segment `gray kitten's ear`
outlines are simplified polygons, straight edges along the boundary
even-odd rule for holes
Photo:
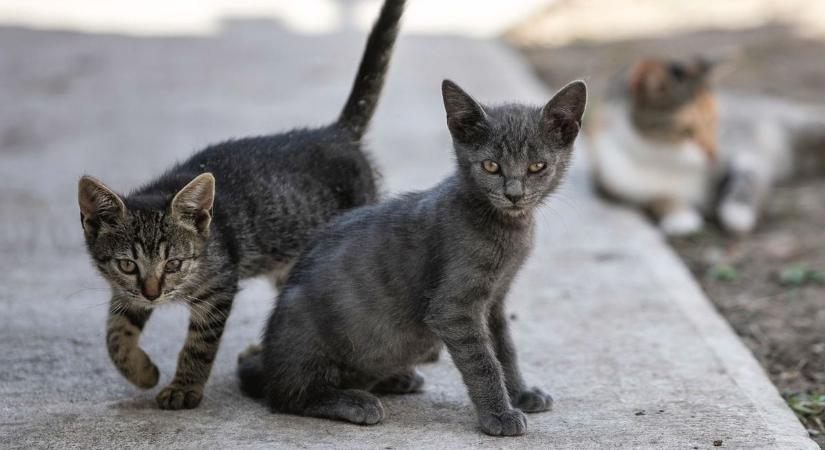
[[[487,122],[487,115],[482,106],[452,81],[445,79],[442,84],[442,95],[447,117],[447,124],[453,138],[461,142],[468,143],[478,142],[486,137],[488,129]]]
[[[557,145],[568,146],[572,144],[579,132],[586,104],[587,90],[584,81],[579,80],[570,83],[557,92],[554,96],[544,107],[542,111],[544,124],[547,131],[554,139],[553,143]]]
[[[78,201],[81,213],[81,222],[85,233],[89,236],[96,236],[102,226],[115,224],[126,219],[126,206],[120,197],[100,181],[90,176],[82,176],[78,184]]]
[[[215,181],[214,176],[210,173],[203,173],[192,180],[177,193],[173,199],[170,207],[171,215],[185,225],[194,227],[195,231],[205,236],[208,235],[209,227],[211,220],[211,211],[213,206],[215,191]]]

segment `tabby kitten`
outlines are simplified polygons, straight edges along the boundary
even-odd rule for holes
[[[665,234],[675,236],[692,234],[701,230],[705,217],[717,220],[724,230],[735,234],[749,233],[755,227],[761,206],[775,183],[800,169],[809,171],[825,169],[825,125],[820,114],[808,112],[805,108],[776,100],[740,95],[723,96],[713,90],[714,65],[704,58],[686,61],[649,59],[638,62],[629,70],[614,79],[609,93],[588,129],[596,182],[601,191],[611,197],[645,208],[653,214]]]
[[[443,98],[457,161],[457,172],[430,190],[413,193],[376,205],[360,208],[337,218],[315,237],[290,274],[266,328],[262,348],[253,348],[238,358],[242,389],[251,396],[265,397],[274,411],[343,420],[358,424],[376,424],[385,416],[381,401],[369,392],[402,394],[420,390],[424,380],[414,368],[443,343],[462,374],[483,431],[491,435],[521,435],[526,429],[524,413],[551,409],[553,399],[541,389],[528,387],[521,376],[503,305],[512,280],[526,258],[533,242],[534,212],[558,186],[568,166],[585,107],[586,90],[583,82],[575,82],[562,89],[542,108],[517,105],[483,106],[450,81],[443,81]]]
[[[397,34],[404,1],[387,0],[369,37],[352,91],[336,123],[316,129],[297,129],[281,134],[232,140],[206,148],[142,188],[123,198],[92,177],[84,176],[79,181],[79,206],[88,250],[97,268],[112,287],[111,306],[107,324],[107,343],[110,356],[120,373],[135,385],[147,389],[157,385],[159,371],[138,344],[141,331],[156,306],[175,301],[185,302],[191,309],[189,329],[173,379],[155,398],[162,409],[195,408],[200,402],[238,286],[239,279],[270,273],[281,282],[315,230],[341,211],[376,201],[374,170],[362,149],[361,139],[374,112]]]

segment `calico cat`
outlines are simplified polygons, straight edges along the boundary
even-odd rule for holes
[[[301,128],[280,134],[232,140],[206,148],[128,196],[120,196],[94,178],[85,175],[79,182],[79,203],[87,247],[97,269],[113,288],[107,327],[107,343],[110,357],[121,374],[138,387],[149,389],[158,383],[159,371],[138,344],[140,333],[155,307],[173,301],[185,302],[191,310],[190,325],[173,380],[155,398],[162,409],[195,408],[200,402],[238,286],[239,279],[270,273],[281,283],[315,230],[343,211],[377,201],[375,172],[360,143],[377,103],[396,38],[404,1],[387,0],[371,32],[349,97],[336,123],[316,129]]]
[[[675,236],[693,234],[703,227],[704,217],[716,219],[725,231],[735,234],[749,233],[756,225],[761,205],[775,183],[793,173],[822,170],[825,166],[825,125],[820,112],[814,112],[805,107],[771,99],[740,95],[721,95],[714,90],[712,82],[718,66],[706,59],[696,58],[688,61],[653,59],[641,60],[629,70],[614,78],[605,101],[598,108],[587,129],[596,184],[606,196],[640,206],[651,212],[667,235]]]
[[[376,424],[385,416],[381,401],[371,393],[409,393],[420,389],[424,380],[414,368],[443,343],[463,377],[483,431],[491,435],[521,435],[526,429],[524,413],[550,410],[553,399],[541,389],[528,387],[522,378],[503,305],[512,280],[527,257],[533,242],[534,212],[554,191],[566,172],[585,107],[586,89],[583,82],[573,82],[557,93],[543,108],[518,105],[482,106],[452,82],[445,80],[441,90],[458,165],[455,173],[430,190],[411,193],[377,205],[360,208],[339,217],[315,237],[290,274],[267,325],[261,347],[253,347],[239,357],[239,375],[243,391],[254,397],[265,397],[274,411],[342,420],[358,424]]]

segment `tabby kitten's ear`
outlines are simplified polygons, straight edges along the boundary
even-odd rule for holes
[[[78,184],[78,200],[81,213],[81,221],[85,234],[90,237],[96,236],[102,227],[115,225],[126,218],[126,206],[120,197],[100,181],[90,176],[82,176]]]
[[[173,199],[170,207],[171,215],[185,226],[191,227],[204,237],[208,235],[215,190],[215,179],[211,173],[203,173],[192,180],[177,193]]]
[[[571,145],[577,136],[581,127],[582,118],[585,110],[587,94],[585,82],[579,80],[570,83],[557,92],[553,97],[543,108],[542,113],[545,130],[552,138],[554,144],[566,147]]]
[[[452,81],[445,79],[442,84],[442,95],[447,117],[447,124],[453,138],[460,142],[467,143],[476,143],[484,139],[488,134],[487,115],[482,106]]]

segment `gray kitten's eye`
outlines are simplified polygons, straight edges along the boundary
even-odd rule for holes
[[[528,167],[528,172],[532,173],[536,173],[540,172],[547,167],[545,162],[536,162],[531,164]]]
[[[489,173],[494,174],[499,172],[500,168],[499,164],[491,160],[484,160],[483,162],[482,160],[482,165],[483,169]]]
[[[126,274],[135,274],[137,267],[134,261],[127,259],[117,259],[117,266],[120,271]]]
[[[164,271],[168,273],[171,273],[178,272],[180,269],[182,262],[180,259],[171,259],[166,262],[164,267]]]

